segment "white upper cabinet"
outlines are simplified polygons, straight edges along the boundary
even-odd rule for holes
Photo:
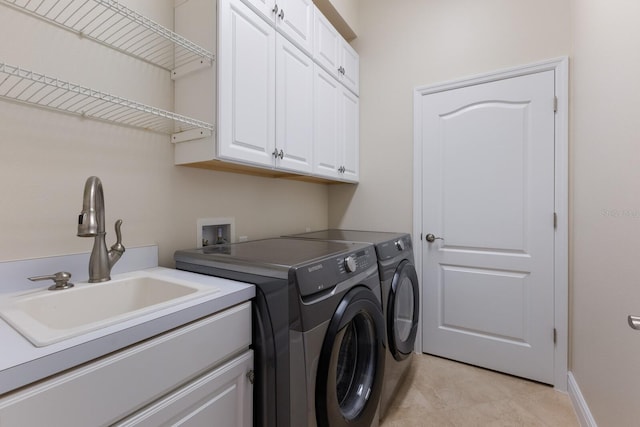
[[[359,98],[343,86],[332,76],[316,64],[314,74],[314,174],[325,177],[351,182],[358,182],[359,176]]]
[[[267,22],[261,19],[243,3],[238,0],[219,0],[219,15],[218,92],[219,99],[218,110],[218,145],[217,154],[218,158],[268,166],[273,165],[273,154],[275,147],[275,31]]]
[[[281,33],[301,49],[310,55],[313,53],[313,17],[314,13],[312,0],[242,0],[255,10],[265,19],[274,24]]]
[[[341,87],[340,83],[323,69],[316,64],[314,70],[314,174],[330,178],[340,178],[339,170],[341,167],[338,147],[339,139],[339,125],[340,121],[338,107],[340,100]]]
[[[278,34],[276,38],[276,154],[276,166],[281,169],[308,173],[312,172],[313,112],[313,71],[314,65],[312,59],[283,37]]]
[[[339,72],[341,75],[340,79],[343,84],[355,94],[359,96],[359,56],[355,50],[345,41],[341,38],[340,50],[341,66],[342,68]]]
[[[333,76],[358,96],[359,93],[359,58],[357,53],[342,37],[322,13],[315,7],[314,20],[314,60]]]
[[[342,164],[341,179],[351,182],[357,182],[359,179],[359,98],[350,91],[342,89],[338,99],[340,104],[338,109],[340,113],[339,134],[339,147],[341,151],[339,154],[342,160]]]
[[[308,0],[278,0],[278,15],[284,10],[283,24],[269,18],[262,11],[276,9],[276,3],[267,3],[263,0],[217,0],[217,6],[209,0],[188,0],[176,8],[176,27],[205,46],[217,46],[217,67],[191,72],[175,82],[176,111],[203,120],[216,121],[216,134],[175,142],[175,163],[198,167],[227,170],[268,169],[267,175],[288,175],[279,171],[348,182],[358,182],[359,103],[357,94],[358,56],[325,19],[318,21],[327,28],[315,31],[322,37],[320,44],[322,55],[313,56],[285,33],[284,28],[298,28],[290,23],[304,20],[286,20],[292,16],[304,16],[310,21],[302,26],[311,30],[313,4]],[[318,60],[334,58],[336,67],[320,66]],[[212,19],[217,19],[217,26],[205,23]],[[207,27],[206,31],[194,29],[201,25]],[[338,68],[344,69],[346,73],[339,73]]]
[[[252,8],[264,18],[271,21],[271,22],[275,22],[276,12],[275,5],[276,7],[276,0],[244,0],[242,1]]]

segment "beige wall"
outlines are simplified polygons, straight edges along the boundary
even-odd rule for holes
[[[640,98],[640,52],[638,48],[640,5],[637,1],[619,0],[573,0],[572,23],[573,32],[572,67],[572,192],[573,208],[572,253],[573,271],[571,319],[572,370],[599,427],[639,425],[640,409],[636,398],[640,377],[640,334],[627,326],[626,318],[628,314],[640,315],[640,184],[640,124],[637,105]]]
[[[542,0],[513,1],[509,0],[400,0],[390,5],[388,1],[370,0],[360,4],[359,38],[352,43],[360,54],[361,102],[360,166],[361,184],[357,186],[330,186],[330,225],[335,226],[383,230],[412,231],[413,131],[413,91],[415,87],[569,54],[569,0]]]
[[[358,187],[330,186],[330,226],[400,230],[412,230],[412,91],[414,87],[564,55],[570,55],[571,100],[570,174],[571,238],[570,368],[599,427],[637,425],[640,411],[635,399],[640,369],[640,336],[626,325],[626,314],[640,314],[639,256],[640,248],[640,198],[636,187],[640,182],[639,145],[640,125],[636,105],[640,95],[640,51],[637,47],[640,31],[636,21],[640,13],[640,4],[627,0],[600,1],[596,0],[531,0],[514,2],[509,0],[399,1],[392,7],[385,1],[371,0],[361,5],[359,38],[354,42],[361,59],[361,183]]]
[[[118,217],[124,220],[122,228],[124,245],[130,247],[158,243],[160,250],[160,263],[171,267],[173,252],[177,249],[196,246],[196,218],[235,217],[237,235],[245,235],[252,239],[327,227],[328,217],[328,185],[256,177],[173,166],[173,149],[168,136],[107,124],[2,101],[0,105],[0,261],[91,251],[92,239],[76,237],[77,216],[81,208],[84,183],[88,176],[97,175],[103,180],[106,202],[108,246],[114,241],[113,224]],[[5,37],[0,38],[0,60],[162,108],[171,109],[173,92],[168,73],[2,6],[0,10],[0,27]],[[172,26],[172,1],[134,0],[134,8],[167,25]]]

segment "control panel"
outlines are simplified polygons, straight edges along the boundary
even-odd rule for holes
[[[362,249],[351,252],[348,252],[329,258],[297,267],[295,272],[300,294],[305,296],[331,289],[339,283],[348,279],[364,271],[370,267],[376,264],[377,260],[373,246],[367,246]]]
[[[396,238],[376,245],[376,249],[380,260],[384,260],[396,257],[404,252],[412,250],[412,244],[410,234],[406,234]]]

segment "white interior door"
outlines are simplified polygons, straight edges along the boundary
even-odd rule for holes
[[[423,184],[422,231],[440,239],[423,242],[423,351],[429,353],[552,384],[554,378],[554,71],[543,71],[521,76],[432,93],[421,97],[421,105],[422,163]]]

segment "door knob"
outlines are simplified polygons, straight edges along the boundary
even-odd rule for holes
[[[439,237],[437,237],[433,234],[427,234],[426,237],[427,242],[434,242],[436,240],[444,240],[443,238]]]

